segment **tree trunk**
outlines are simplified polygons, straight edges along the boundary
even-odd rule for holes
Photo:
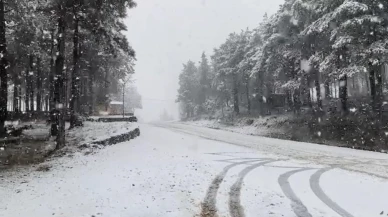
[[[252,113],[251,112],[251,102],[249,90],[249,80],[247,80],[246,85],[246,90],[247,106],[248,114]]]
[[[382,71],[382,66],[378,66],[377,68],[376,66],[376,104],[376,111],[378,116],[380,116],[382,111],[383,93],[383,88]]]
[[[73,48],[73,71],[71,77],[71,88],[70,109],[70,128],[74,128],[76,123],[76,115],[79,111],[77,110],[79,101],[79,83],[80,79],[78,73],[79,51],[79,22],[77,14],[78,8],[79,4],[75,4],[73,8],[74,24]]]
[[[319,112],[323,111],[322,99],[321,95],[321,91],[319,79],[319,72],[317,69],[315,72],[315,85],[317,97],[317,103]]]
[[[18,91],[18,87],[17,83],[14,83],[14,86],[13,91],[14,89],[13,98],[13,111],[16,113],[20,112],[19,111],[18,104],[18,100],[19,96],[17,95],[19,95]]]
[[[29,98],[30,106],[29,111],[32,112],[34,111],[34,92],[33,77],[34,79],[33,64],[34,57],[35,56],[31,55],[29,57],[29,86],[30,88],[28,94],[29,94]]]
[[[15,113],[19,113],[20,110],[19,105],[19,100],[20,96],[19,89],[19,78],[17,73],[14,78],[14,88],[13,105],[14,111]]]
[[[330,100],[330,84],[329,79],[326,79],[325,84],[324,82],[325,92],[325,97],[326,101]]]
[[[25,75],[25,95],[24,93],[25,99],[24,97],[25,103],[25,109],[26,113],[29,113],[30,109],[30,90],[31,92],[30,83],[30,78],[31,80],[29,73],[30,75],[29,69],[29,65],[27,60],[27,63]]]
[[[49,110],[53,110],[55,107],[54,97],[55,87],[54,83],[55,67],[54,57],[55,43],[55,30],[53,29],[51,33],[51,52],[50,63],[49,82]]]
[[[301,111],[301,103],[302,105],[301,100],[301,93],[300,89],[295,89],[294,92],[294,110],[295,108],[294,112],[299,115]]]
[[[313,107],[312,99],[311,95],[310,84],[311,83],[310,76],[306,76],[305,82],[306,80],[306,85],[304,91],[307,95],[307,103],[310,109],[314,108]]]
[[[42,80],[41,63],[41,59],[39,56],[37,59],[37,71],[36,69],[37,75],[36,85],[37,89],[36,102],[37,102],[36,111],[40,112],[41,110],[42,112]]]
[[[263,101],[264,93],[264,72],[261,72],[261,75],[263,76],[257,76],[258,82],[257,97],[258,95],[259,111],[260,115],[264,116],[265,115],[264,100]]]
[[[65,101],[64,76],[65,51],[65,41],[66,25],[65,20],[66,10],[60,2],[59,4],[58,32],[58,36],[57,43],[58,41],[57,48],[58,54],[55,63],[55,74],[56,78],[55,83],[54,99],[56,111],[52,117],[53,118],[52,123],[52,132],[56,133],[56,137],[57,149],[63,147],[65,144],[65,104],[64,106]]]
[[[313,107],[311,93],[310,88],[308,88],[307,91],[307,103],[310,109],[314,108]]]
[[[372,107],[375,112],[377,111],[377,105],[376,88],[376,84],[375,73],[375,69],[373,65],[371,63],[370,65],[370,69],[369,78],[370,88],[372,100]]]
[[[105,69],[104,87],[104,89],[105,97],[104,95],[105,101],[105,110],[107,113],[109,106],[109,98],[107,94],[108,92],[108,71],[109,70]]]
[[[64,78],[63,76],[64,82],[64,107],[67,109],[69,106],[69,95],[68,93],[69,87],[71,88],[71,85],[69,85],[69,82],[71,82],[69,78],[69,74],[70,75],[72,74],[68,71],[71,70],[66,66],[66,62],[65,60],[64,67]],[[71,89],[70,90],[71,93]]]
[[[89,115],[93,115],[94,111],[94,97],[93,84],[94,80],[93,77],[93,73],[92,69],[93,69],[90,65],[89,68],[89,74],[88,87],[89,91],[88,89],[89,98],[88,96],[89,100],[88,99],[89,103]]]
[[[234,105],[233,103],[234,107],[234,112],[237,114],[239,114],[239,98],[238,94],[239,96],[238,86],[237,75],[235,74],[233,74],[233,93]]]
[[[22,98],[21,93],[21,89],[19,86],[19,95],[18,104],[19,112],[23,111],[22,110]]]
[[[348,90],[347,85],[348,87],[348,82],[347,75],[344,75],[344,76],[340,78],[339,92],[341,104],[342,111],[346,114],[348,111],[347,104],[348,94]]]
[[[6,65],[7,65],[6,55],[7,51],[6,46],[6,30],[5,17],[4,4],[4,0],[0,0],[0,55],[1,53],[0,62],[0,137],[5,136],[6,134],[5,125],[5,121],[7,117],[7,110],[8,90],[8,85]]]
[[[48,95],[46,95],[45,98],[45,110],[46,112],[50,110],[50,105],[49,107],[50,100]]]
[[[289,90],[286,90],[286,97],[288,109],[288,111],[293,111],[294,109],[294,102],[293,102],[291,90],[287,89]]]

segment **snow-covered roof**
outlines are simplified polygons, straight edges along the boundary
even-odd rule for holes
[[[120,101],[112,101],[111,100],[110,105],[121,105],[124,103]]]

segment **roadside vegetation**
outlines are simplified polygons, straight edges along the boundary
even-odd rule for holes
[[[257,28],[244,30],[230,34],[226,41],[216,48],[209,58],[203,53],[199,64],[192,61],[185,62],[179,81],[180,86],[177,99],[181,108],[181,116],[182,120],[203,119],[216,119],[228,124],[234,124],[244,117],[251,117],[248,125],[258,118],[271,117],[280,118],[285,116],[289,119],[276,127],[284,127],[294,132],[304,127],[308,129],[302,141],[315,137],[325,144],[329,140],[334,140],[352,147],[356,146],[362,148],[376,150],[387,148],[388,140],[387,114],[388,102],[386,94],[388,90],[388,42],[386,38],[388,26],[388,19],[385,12],[388,7],[388,2],[378,2],[370,0],[286,0],[277,13],[269,17],[265,16]],[[266,127],[258,124],[257,128]]]
[[[70,121],[70,129],[81,124],[78,115],[91,115],[107,109],[110,101],[115,96],[124,96],[123,81],[127,81],[134,72],[135,53],[124,34],[127,29],[123,19],[127,16],[128,9],[135,7],[136,3],[131,0],[119,0],[115,1],[95,0],[14,0],[10,1],[0,0],[0,134],[0,138],[10,137],[10,127],[6,128],[5,121],[10,120],[20,120],[25,121],[50,119],[51,129],[51,136],[55,136],[58,149],[65,145],[65,121]]]

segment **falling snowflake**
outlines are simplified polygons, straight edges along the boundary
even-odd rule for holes
[[[290,21],[293,25],[297,26],[299,21],[293,17],[292,17]]]
[[[349,111],[353,113],[357,111],[357,109],[356,108],[352,108],[348,110],[351,110]]]

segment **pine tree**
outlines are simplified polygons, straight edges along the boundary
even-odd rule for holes
[[[186,118],[189,118],[194,116],[196,108],[196,103],[198,91],[199,84],[197,74],[197,70],[198,70],[193,61],[188,61],[187,63],[183,65],[183,69],[182,72],[179,77],[179,82],[180,88],[178,89],[178,93],[177,102],[181,102],[183,109],[183,114],[184,112]]]
[[[203,53],[201,57],[201,61],[200,61],[198,69],[199,77],[199,90],[198,97],[199,111],[201,114],[204,110],[205,105],[206,101],[209,96],[210,84],[209,77],[210,71],[210,67],[205,53]]]
[[[251,31],[243,31],[239,34],[235,33],[230,34],[226,41],[216,48],[211,56],[212,64],[212,72],[209,77],[211,102],[214,109],[207,114],[220,109],[224,115],[224,108],[233,107],[235,113],[239,113],[240,107],[246,107],[249,113],[252,108],[259,109],[261,116],[271,112],[273,97],[277,94],[286,95],[286,100],[290,108],[299,113],[302,105],[309,105],[316,114],[323,115],[324,105],[331,110],[334,105],[330,101],[332,96],[340,98],[342,113],[346,115],[349,110],[348,102],[350,78],[354,87],[358,82],[360,87],[359,93],[365,95],[369,89],[371,98],[371,106],[375,115],[381,116],[381,112],[383,97],[383,87],[382,68],[388,61],[388,41],[385,37],[388,33],[388,19],[385,12],[388,7],[388,3],[371,0],[286,0],[280,7],[277,13],[269,17],[265,16],[259,26]],[[197,96],[197,105],[203,104],[204,94],[203,89],[189,89],[184,87],[185,83],[181,82],[181,94]],[[202,68],[200,63],[198,81],[203,84]]]
[[[6,68],[7,66],[6,53],[7,55],[6,38],[6,34],[5,11],[5,5],[4,0],[0,0],[0,56],[0,110],[0,137],[5,135],[6,131],[5,130],[5,121],[7,117],[7,106],[8,94],[7,89],[8,91],[8,76]]]

